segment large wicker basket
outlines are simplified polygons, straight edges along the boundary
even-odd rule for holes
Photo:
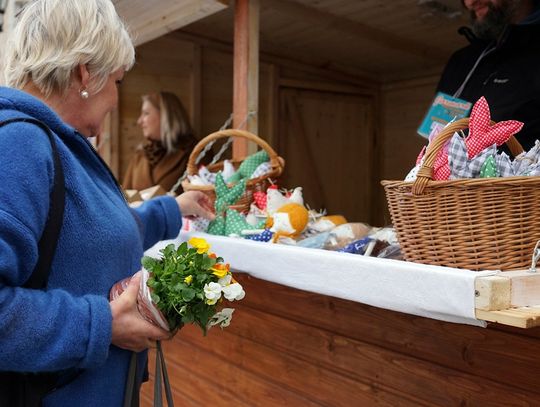
[[[448,126],[433,140],[426,152],[424,163],[414,182],[394,181],[383,181],[391,217],[405,258],[412,262],[477,270],[504,270],[527,269],[530,265],[532,253],[536,243],[540,238],[540,177],[483,178],[436,181],[432,180],[433,166],[437,153],[455,132],[468,127],[469,119],[461,119]],[[524,150],[513,136],[506,144],[514,156]]]
[[[205,147],[209,143],[222,138],[237,137],[243,138],[256,143],[256,144],[267,152],[270,159],[271,171],[263,176],[248,180],[246,184],[246,191],[232,208],[245,212],[249,211],[250,205],[253,201],[253,193],[257,191],[261,191],[265,192],[270,184],[270,180],[280,176],[284,167],[284,160],[280,157],[277,154],[267,142],[252,133],[246,131],[233,129],[219,131],[211,134],[200,140],[191,153],[187,165],[187,175],[194,175],[198,173],[198,169],[196,163],[196,159]],[[187,178],[182,181],[183,191],[196,190],[206,193],[214,202],[215,198],[215,187],[212,185],[192,185]],[[212,172],[217,172],[223,169],[223,160],[207,167]],[[231,160],[236,170],[243,160]]]

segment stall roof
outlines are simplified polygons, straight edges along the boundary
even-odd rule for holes
[[[180,1],[174,0],[113,0],[118,13],[126,22],[134,35],[134,41],[136,46],[152,40],[167,33],[178,29],[214,13],[226,8],[228,4],[228,0],[184,0]]]
[[[459,27],[467,24],[468,18],[459,0],[277,0],[260,0],[260,46],[261,52],[291,59],[319,67],[356,75],[381,82],[438,74],[453,51],[466,44],[465,39],[456,32]],[[232,43],[233,33],[234,7],[231,1],[231,7],[195,22],[181,30],[209,39]]]

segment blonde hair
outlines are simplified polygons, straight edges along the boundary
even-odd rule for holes
[[[45,96],[49,96],[54,92],[64,94],[69,88],[73,71],[80,64],[86,65],[90,75],[91,81],[88,91],[92,94],[100,91],[105,85],[110,74],[122,68],[126,70],[130,69],[134,62],[134,49],[130,36],[110,0],[35,0],[25,6],[11,35],[5,55],[5,78],[8,86],[21,89],[31,81]]]
[[[187,112],[179,99],[175,94],[168,92],[160,92],[141,96],[142,100],[151,103],[160,113],[160,139],[168,154],[172,153],[183,147],[184,148],[196,142]]]

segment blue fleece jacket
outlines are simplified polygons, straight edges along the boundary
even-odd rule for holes
[[[130,209],[110,172],[88,141],[39,100],[23,92],[7,88],[0,88],[0,120],[18,117],[33,117],[47,124],[55,135],[65,175],[66,194],[64,219],[46,290],[42,291],[20,288],[32,273],[37,261],[37,245],[45,224],[54,174],[51,145],[46,135],[38,126],[26,123],[13,123],[0,128],[0,151],[2,155],[2,180],[0,184],[0,370],[17,371],[49,371],[76,368],[84,369],[82,374],[71,383],[46,397],[44,406],[101,406],[106,407],[121,406],[126,382],[130,353],[111,345],[111,328],[112,320],[108,297],[109,289],[116,282],[140,270],[143,251],[158,241],[175,237],[181,226],[181,216],[174,198],[163,197],[148,202],[134,211]],[[141,362],[146,361],[146,351],[138,355]]]

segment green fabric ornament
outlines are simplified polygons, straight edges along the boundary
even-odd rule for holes
[[[216,196],[215,205],[214,203],[215,208],[216,218],[208,225],[207,233],[214,235],[227,236],[226,229],[227,217],[229,206],[235,204],[242,195],[244,194],[246,186],[246,180],[242,180],[235,185],[229,188],[224,180],[221,171],[216,176],[215,192]]]
[[[493,156],[488,156],[488,157],[484,162],[480,170],[480,178],[497,177],[499,177],[499,171],[498,171],[495,159]]]
[[[244,194],[246,186],[246,180],[242,180],[235,185],[229,188],[224,180],[221,172],[218,172],[216,178],[215,191],[216,197],[215,204],[215,208],[216,214],[221,214],[227,210],[230,205],[234,205],[243,194]]]
[[[228,182],[237,182],[243,179],[249,179],[258,166],[263,163],[269,161],[268,153],[264,150],[260,150],[246,158],[240,165],[236,173],[231,176],[228,180]]]
[[[246,220],[245,216],[233,209],[228,209],[226,213],[225,228],[225,236],[230,236],[228,235],[234,234],[242,236],[242,230],[251,230],[255,229],[254,226],[250,225]]]
[[[215,219],[209,223],[209,225],[206,232],[210,234],[215,235],[221,236],[225,235],[225,218],[224,214],[219,214],[221,215],[216,215]]]

